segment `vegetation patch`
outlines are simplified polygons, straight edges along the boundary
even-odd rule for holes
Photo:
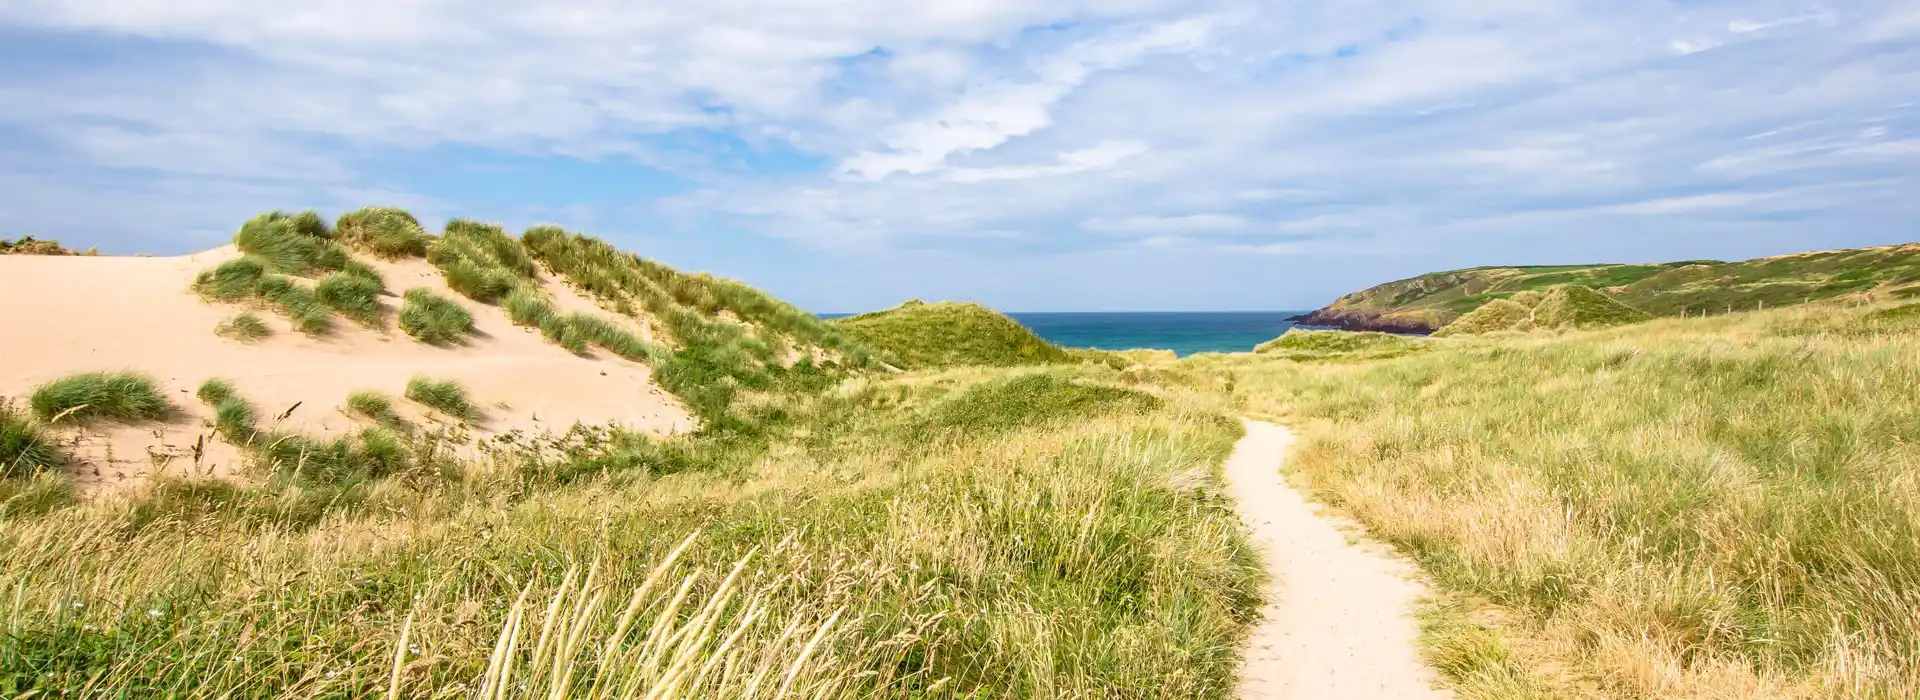
[[[391,260],[424,256],[433,238],[424,229],[413,215],[402,209],[388,207],[370,206],[344,214],[336,221],[333,237],[339,244],[351,249],[364,251],[381,258]]]
[[[470,313],[457,303],[424,288],[414,288],[406,291],[403,296],[403,304],[398,316],[399,327],[409,336],[421,342],[437,345],[450,345],[462,343],[473,331],[473,319]]]
[[[171,407],[152,379],[142,374],[127,372],[94,372],[71,375],[45,384],[35,390],[29,400],[34,417],[46,422],[77,421],[108,419],[131,421],[156,420],[165,417]]]
[[[409,381],[405,391],[405,397],[454,418],[468,422],[476,420],[480,417],[480,412],[470,400],[465,389],[456,382],[450,380],[438,381],[423,377],[415,377]]]
[[[258,316],[250,312],[243,312],[218,324],[215,329],[216,334],[244,342],[257,342],[271,336],[272,331],[265,321]]]
[[[1025,427],[1040,427],[1105,415],[1138,413],[1160,408],[1163,399],[1134,389],[1078,382],[1042,373],[1037,373],[985,383],[932,406],[921,421],[911,425],[920,431],[959,432],[969,434],[995,434]]]
[[[348,396],[346,403],[346,410],[351,415],[373,421],[385,426],[402,426],[406,423],[394,410],[392,400],[388,395],[377,391],[356,391]]]
[[[1476,335],[1505,331],[1524,331],[1533,329],[1532,320],[1533,310],[1519,303],[1510,300],[1500,299],[1489,302],[1468,314],[1459,318],[1433,334],[1436,337],[1446,337]]]
[[[44,240],[28,235],[17,240],[0,239],[0,255],[36,255],[59,256],[97,255],[97,249],[89,249],[83,252],[65,248],[56,240]]]
[[[19,410],[11,400],[0,400],[0,479],[9,479],[30,477],[59,464],[62,458],[57,446],[24,411]]]
[[[1532,319],[1535,326],[1559,330],[1589,330],[1641,322],[1651,319],[1651,315],[1629,306],[1590,288],[1576,285],[1554,286],[1532,310]]]
[[[196,397],[215,411],[214,424],[219,433],[236,445],[247,445],[253,443],[257,435],[255,413],[251,404],[238,394],[230,382],[218,378],[205,380],[196,392]]]
[[[1376,332],[1357,332],[1293,328],[1278,338],[1256,346],[1254,352],[1297,360],[1342,359],[1378,359],[1403,355],[1428,349],[1430,343],[1424,339]]]
[[[350,272],[334,272],[322,277],[315,285],[315,296],[319,302],[344,316],[371,327],[382,327],[385,321],[385,309],[379,300],[385,289],[381,280]]]
[[[309,211],[296,214],[274,211],[254,217],[243,225],[232,240],[241,251],[274,271],[298,275],[306,275],[340,270],[346,267],[350,259],[344,250],[333,244],[329,227],[315,212]]]
[[[273,308],[292,322],[297,331],[312,335],[320,335],[332,330],[331,312],[315,293],[287,276],[268,272],[265,264],[256,258],[239,258],[222,264],[197,276],[193,289],[211,299],[230,302],[256,300]]]
[[[500,226],[456,218],[447,224],[445,233],[428,248],[427,259],[441,269],[451,289],[474,300],[489,304],[500,302],[521,286],[537,278],[537,270],[532,259],[521,242],[506,234]]]
[[[1011,318],[980,305],[969,303],[926,303],[915,300],[889,310],[830,321],[858,342],[881,352],[894,364],[903,369],[925,369],[967,366],[989,366],[998,367],[1077,362],[1072,354],[1040,338]]]

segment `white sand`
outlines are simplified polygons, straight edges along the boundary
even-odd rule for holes
[[[1273,584],[1263,616],[1245,652],[1239,696],[1247,700],[1296,700],[1452,698],[1451,692],[1436,689],[1436,675],[1422,663],[1417,652],[1418,627],[1410,611],[1424,589],[1413,578],[1416,569],[1378,544],[1352,544],[1342,529],[1358,527],[1324,517],[1285,481],[1280,469],[1293,437],[1283,426],[1246,420],[1247,435],[1236,447],[1225,468],[1231,493],[1258,546],[1264,550]]]
[[[298,403],[282,427],[317,434],[340,434],[363,427],[340,410],[348,393],[371,388],[392,395],[407,418],[425,423],[429,414],[401,398],[407,381],[417,375],[460,382],[486,415],[471,433],[480,438],[510,431],[564,431],[576,422],[593,425],[611,422],[658,434],[691,430],[695,423],[678,401],[653,383],[648,366],[600,353],[584,359],[544,341],[535,330],[514,327],[500,309],[476,303],[450,292],[436,269],[420,260],[391,263],[368,260],[381,270],[391,295],[385,301],[397,313],[405,289],[425,286],[458,301],[474,315],[478,334],[467,346],[444,348],[417,343],[392,325],[376,331],[336,316],[334,334],[316,339],[296,332],[270,309],[255,310],[276,331],[270,339],[252,345],[215,336],[215,325],[247,308],[203,301],[188,288],[197,273],[238,255],[231,247],[173,258],[0,256],[0,395],[23,403],[36,385],[76,372],[132,369],[157,379],[183,415],[165,422],[60,429],[63,438],[73,441],[74,474],[87,488],[134,482],[157,469],[230,475],[240,465],[237,450],[210,440],[196,466],[193,446],[212,431],[206,425],[212,414],[191,393],[207,378],[225,378],[254,404],[264,426]],[[594,310],[590,303],[551,278],[545,286],[564,310]]]

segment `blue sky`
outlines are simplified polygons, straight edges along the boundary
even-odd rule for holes
[[[1340,3],[1224,0],[664,1],[639,9],[612,0],[251,0],[16,0],[0,4],[0,236],[38,235],[113,252],[181,253],[218,244],[247,216],[268,209],[403,205],[432,223],[457,215],[509,224],[562,223],[677,266],[742,278],[816,311],[863,311],[911,298],[976,300],[1009,310],[1301,309],[1369,284],[1438,269],[1482,265],[1743,257],[1920,240],[1920,1],[1352,0]]]

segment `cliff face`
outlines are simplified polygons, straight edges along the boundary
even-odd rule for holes
[[[1354,309],[1345,310],[1328,307],[1289,319],[1299,325],[1355,331],[1369,331],[1414,334],[1427,334],[1438,330],[1438,326],[1419,318],[1392,315],[1385,312]]]

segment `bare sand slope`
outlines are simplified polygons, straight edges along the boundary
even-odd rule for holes
[[[500,309],[475,303],[449,291],[437,269],[423,261],[371,262],[382,272],[391,295],[384,301],[396,312],[403,292],[412,287],[428,287],[462,303],[474,316],[478,335],[464,347],[436,347],[416,342],[393,326],[373,330],[336,316],[334,333],[319,339],[300,334],[269,310],[256,311],[275,331],[271,338],[251,345],[215,336],[215,326],[246,307],[204,301],[188,288],[197,272],[239,255],[231,247],[170,258],[0,256],[0,395],[23,401],[37,385],[76,372],[126,370],[144,372],[163,384],[180,415],[157,423],[58,428],[72,444],[75,474],[83,486],[111,486],[160,470],[227,474],[240,464],[236,449],[208,440],[196,465],[193,447],[209,434],[211,413],[191,393],[207,378],[226,378],[253,403],[266,426],[292,407],[281,427],[317,434],[344,433],[363,427],[340,410],[349,392],[375,389],[393,396],[404,417],[421,424],[435,419],[400,398],[410,377],[423,376],[460,382],[486,414],[471,433],[483,437],[511,431],[563,431],[576,423],[617,423],[642,431],[666,433],[690,430],[695,423],[679,402],[652,382],[648,366],[601,354],[583,359],[545,341],[534,331],[513,326]],[[593,310],[592,304],[552,279],[546,289],[568,310]]]
[[[1288,700],[1452,698],[1451,692],[1436,689],[1436,675],[1419,660],[1416,648],[1418,628],[1410,609],[1424,589],[1412,579],[1415,569],[1379,544],[1351,544],[1338,522],[1325,518],[1285,481],[1280,468],[1293,437],[1284,427],[1248,420],[1246,437],[1237,444],[1225,470],[1238,510],[1265,554],[1273,585],[1263,617],[1245,652],[1239,696],[1247,700]]]

